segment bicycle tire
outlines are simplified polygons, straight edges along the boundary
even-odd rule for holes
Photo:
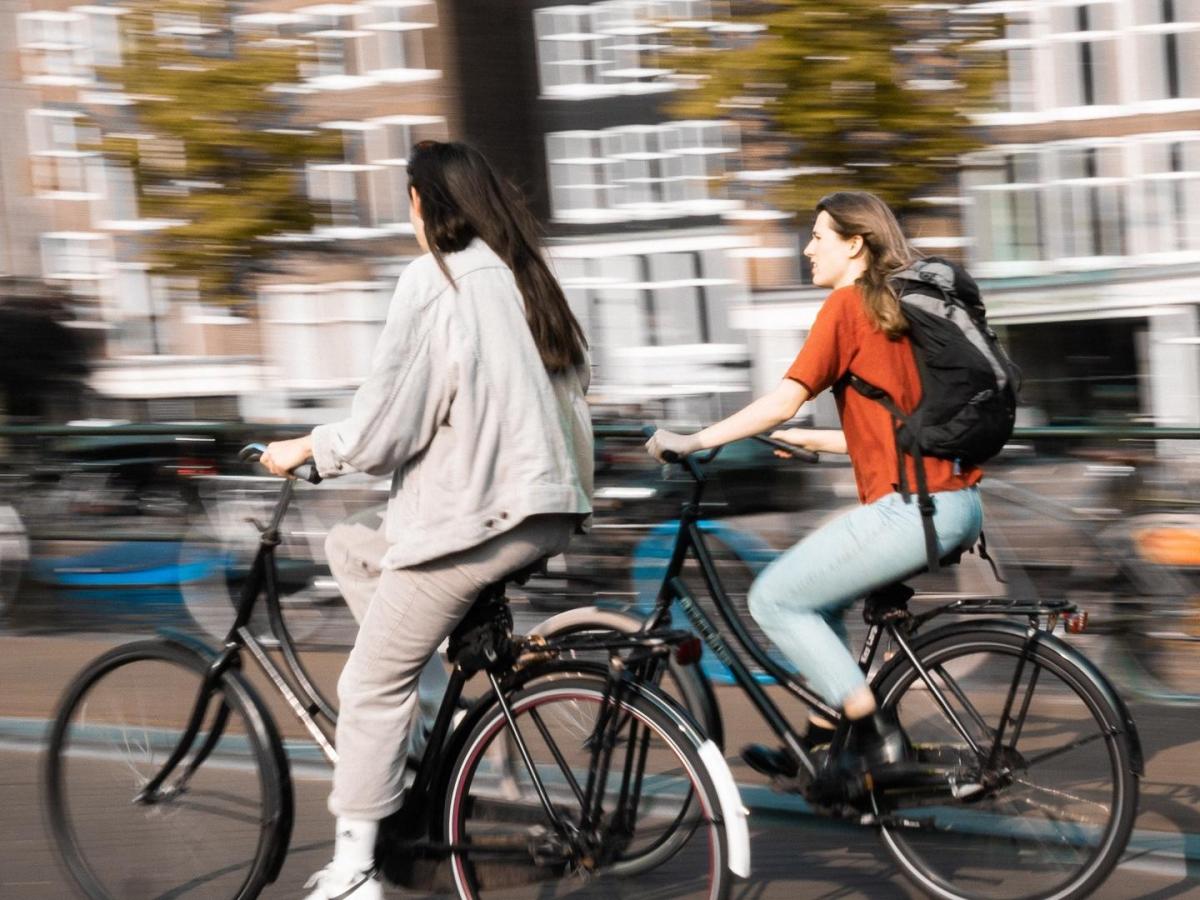
[[[495,740],[509,730],[505,713],[496,703],[475,724],[460,746],[448,774],[443,818],[445,839],[454,849],[449,860],[456,889],[463,898],[487,897],[485,891],[539,882],[539,896],[563,896],[630,897],[674,891],[663,896],[703,896],[715,900],[728,897],[733,876],[729,869],[728,839],[723,827],[720,800],[694,739],[676,721],[637,692],[627,692],[620,698],[621,728],[644,728],[648,746],[652,734],[655,740],[643,759],[652,760],[658,775],[641,782],[663,792],[649,801],[644,793],[639,794],[639,809],[651,809],[658,818],[644,827],[640,818],[630,841],[640,839],[642,827],[652,828],[651,843],[655,842],[654,825],[663,822],[670,838],[683,831],[676,818],[681,795],[694,799],[696,826],[687,828],[689,847],[666,846],[654,866],[638,865],[634,871],[620,868],[620,853],[588,873],[566,871],[567,864],[559,859],[537,862],[530,842],[553,832],[529,780],[502,798],[489,782],[484,761]],[[533,757],[549,753],[533,763],[553,794],[554,806],[565,816],[579,808],[578,780],[591,768],[582,741],[576,747],[554,737],[586,738],[595,719],[582,708],[598,713],[606,692],[603,676],[553,672],[550,677],[512,692],[506,701]],[[510,847],[503,862],[488,862],[486,857],[498,847]],[[705,865],[695,865],[700,853],[708,853]],[[476,855],[462,848],[477,844],[481,847]],[[606,846],[602,840],[596,854],[602,857]],[[513,842],[529,846],[511,849]]]
[[[956,686],[969,705],[952,696],[952,705],[982,748],[1003,711],[1018,658],[1026,657],[1011,709],[1025,709],[1021,726],[1007,724],[1002,768],[1011,771],[1011,783],[976,793],[968,775],[957,799],[944,790],[926,806],[912,800],[888,800],[880,832],[885,847],[901,869],[930,895],[948,900],[1070,900],[1088,895],[1110,874],[1127,844],[1136,816],[1140,751],[1135,731],[1119,700],[1101,676],[1054,637],[1040,634],[1031,644],[1026,631],[1010,622],[947,626],[927,635],[915,645],[915,653],[938,687]],[[909,659],[899,656],[880,673],[875,686],[881,705],[894,708],[921,758],[968,771],[979,762],[940,709]],[[1064,804],[1061,810],[1051,811],[1051,801]]]
[[[196,650],[170,640],[147,640],[120,646],[95,659],[70,683],[59,703],[51,730],[44,770],[45,801],[52,837],[75,884],[92,900],[122,900],[163,895],[187,885],[188,896],[250,900],[277,876],[290,838],[293,794],[282,744],[259,699],[235,672],[224,672],[206,710],[203,728],[155,803],[133,802],[135,795],[158,771],[178,742],[211,661]],[[215,741],[180,793],[176,777],[205,749],[205,738],[216,733]]]

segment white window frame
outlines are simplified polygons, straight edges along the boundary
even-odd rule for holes
[[[76,283],[97,282],[108,276],[113,259],[112,241],[107,235],[94,232],[46,232],[40,235],[40,247],[43,273],[45,278]]]
[[[592,3],[539,7],[533,13],[541,95],[550,99],[579,100],[674,91],[681,83],[673,70],[656,65],[656,54],[674,47],[672,30],[708,30],[718,34],[729,25],[716,19],[729,17],[728,4],[722,0],[604,0]]]
[[[365,55],[364,70],[369,73],[381,72],[428,71],[427,33],[438,26],[437,7],[434,0],[367,0],[368,11],[362,18],[360,27],[373,36],[364,48]]]
[[[94,82],[93,55],[89,46],[87,17],[82,13],[73,11],[35,10],[17,14],[17,30],[25,82],[51,86],[85,86]]]
[[[711,188],[722,181],[726,173],[725,157],[738,151],[736,124],[725,120],[673,121],[653,126],[622,126],[608,129],[553,132],[545,135],[553,216],[557,221],[599,223],[726,213],[741,208],[741,203],[720,196]],[[703,135],[716,133],[724,144],[707,144]]]

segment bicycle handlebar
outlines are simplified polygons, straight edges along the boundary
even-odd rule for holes
[[[777,450],[784,451],[797,460],[814,464],[820,462],[820,457],[817,452],[798,447],[788,443],[772,438],[765,434],[752,435],[752,438]],[[668,463],[684,465],[690,467],[689,462],[703,464],[711,462],[719,453],[722,448],[716,447],[702,453],[689,454],[686,458],[672,451],[663,451],[662,456],[663,460]],[[642,433],[648,438],[652,437],[657,429],[653,426],[647,425],[642,428]]]
[[[753,435],[753,439],[761,442],[775,449],[786,452],[796,459],[815,464],[821,460],[818,452],[799,447],[773,438],[767,435]]]
[[[267,446],[259,441],[245,445],[238,453],[239,460],[246,462],[258,462],[266,450]],[[293,469],[292,474],[314,485],[321,483],[322,479],[314,464],[310,462]],[[306,473],[300,470],[307,466]]]

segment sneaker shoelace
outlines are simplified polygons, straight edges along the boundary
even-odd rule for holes
[[[374,866],[364,872],[356,874],[361,877],[345,890],[338,894],[328,898],[328,900],[346,900],[375,875],[378,868]],[[320,886],[323,880],[328,877],[335,877],[337,873],[333,865],[328,865],[309,878],[303,887],[307,889]]]

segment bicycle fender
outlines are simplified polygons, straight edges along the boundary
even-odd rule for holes
[[[682,734],[697,750],[713,784],[720,803],[719,822],[725,831],[729,848],[729,870],[740,877],[748,877],[750,870],[750,843],[747,818],[748,812],[742,802],[739,790],[722,752],[712,740],[704,736],[689,714],[661,692],[647,688],[636,682],[628,681],[624,689],[636,694],[672,720]],[[443,791],[450,768],[449,763],[457,757],[459,748],[479,720],[496,703],[494,695],[487,694],[481,697],[468,711],[466,716],[456,729],[443,754],[443,762],[434,783]],[[608,672],[605,665],[579,661],[566,666],[556,663],[528,667],[517,674],[517,685],[554,672],[588,672],[603,676]]]
[[[729,848],[729,870],[742,878],[750,877],[750,843],[747,820],[748,812],[742,802],[737,784],[719,747],[702,733],[689,714],[661,692],[631,681],[625,687],[672,719],[687,739],[694,744],[709,774],[721,804],[720,823],[725,831]]]
[[[722,753],[713,741],[705,740],[698,748],[699,755],[706,766],[722,806],[722,822],[727,838],[729,854],[729,870],[739,877],[748,878],[750,874],[751,860],[750,842],[747,819],[748,811],[743,804],[737,785]]]
[[[1110,727],[1128,736],[1133,770],[1139,776],[1144,775],[1144,755],[1137,726],[1125,702],[1112,684],[1093,662],[1065,641],[1047,632],[1038,632],[1038,644],[1065,662],[1082,670],[1098,691],[1109,708],[1116,713],[1116,720],[1107,722]],[[1028,625],[1005,619],[982,619],[984,620],[949,623],[922,634],[912,641],[914,653],[934,641],[949,637],[985,631],[999,632],[1022,640],[1028,638]],[[880,668],[872,682],[872,688],[878,688],[899,667],[908,663],[907,656],[898,654]]]

